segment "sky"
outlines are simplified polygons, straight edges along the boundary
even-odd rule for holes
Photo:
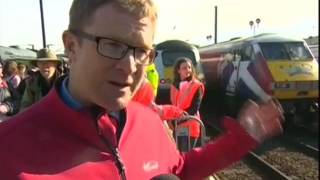
[[[178,39],[202,46],[214,43],[214,7],[217,6],[218,12],[218,20],[217,41],[220,42],[228,40],[234,37],[246,37],[261,33],[278,33],[301,38],[306,38],[310,36],[317,36],[319,27],[318,6],[318,0],[155,0],[159,10],[159,16],[157,29],[155,39],[155,44],[170,39]],[[30,47],[29,44],[33,44],[37,50],[42,47],[42,35],[39,0],[0,0],[0,45],[5,46],[14,45],[18,45],[22,47]],[[72,0],[42,0],[44,12],[46,40],[47,44],[57,51],[63,51],[61,35],[68,25],[68,13]],[[249,25],[249,21],[254,21],[258,18],[262,20],[259,24]],[[206,38],[211,35],[211,39]]]

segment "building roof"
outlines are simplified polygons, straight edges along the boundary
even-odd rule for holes
[[[36,51],[31,50],[27,49],[21,49],[17,47],[10,47],[0,46],[0,56],[2,60],[35,60],[36,58]]]

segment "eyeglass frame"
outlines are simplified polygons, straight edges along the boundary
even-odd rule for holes
[[[98,36],[82,31],[76,30],[68,30],[68,31],[77,36],[82,38],[96,42],[96,51],[97,51],[99,55],[116,60],[120,60],[124,58],[131,49],[133,50],[133,56],[136,64],[137,63],[139,65],[147,66],[153,63],[155,58],[157,55],[157,51],[153,49],[144,49],[139,47],[135,47],[114,39],[106,37]],[[109,40],[123,45],[127,47],[125,52],[123,53],[121,57],[117,58],[105,55],[106,54],[101,53],[99,49],[100,41],[100,40],[104,39]],[[150,53],[147,54],[145,59],[142,59],[140,60],[136,58],[136,49],[150,50]],[[144,63],[138,62],[142,60],[147,60],[149,57],[149,61],[148,63]],[[154,52],[154,56],[151,58],[150,59],[150,54]]]

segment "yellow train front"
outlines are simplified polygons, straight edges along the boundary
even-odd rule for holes
[[[295,41],[267,43],[260,43],[260,47],[265,58],[272,78],[271,91],[272,96],[280,100],[282,106],[285,111],[287,116],[291,117],[296,123],[314,123],[318,124],[318,112],[319,82],[318,70],[319,72],[318,62],[314,57],[308,48],[305,42],[301,41]],[[267,48],[277,48],[277,51],[273,51]],[[268,55],[268,51],[272,52]]]
[[[208,86],[211,84],[217,84],[225,96],[224,101],[228,103],[225,105],[234,109],[227,108],[227,113],[233,111],[234,116],[243,102],[249,99],[259,102],[266,101],[271,98],[275,98],[279,100],[288,118],[292,116],[294,120],[303,121],[309,123],[314,122],[318,123],[318,86],[319,82],[318,71],[318,64],[304,40],[286,37],[275,34],[262,34],[247,38],[235,38],[228,41],[200,48],[201,61],[210,64],[215,64],[215,68],[204,72],[215,72],[205,74]],[[205,69],[210,66],[204,66]]]

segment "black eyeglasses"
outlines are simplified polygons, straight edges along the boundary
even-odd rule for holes
[[[135,62],[140,65],[147,65],[152,64],[156,55],[156,51],[153,49],[145,49],[143,48],[130,46],[124,43],[109,38],[92,35],[88,33],[80,31],[74,30],[68,30],[72,33],[78,36],[89,40],[94,41],[97,43],[97,52],[101,55],[105,57],[111,58],[116,60],[120,60],[124,57],[125,57],[129,50],[132,49],[133,51]]]

